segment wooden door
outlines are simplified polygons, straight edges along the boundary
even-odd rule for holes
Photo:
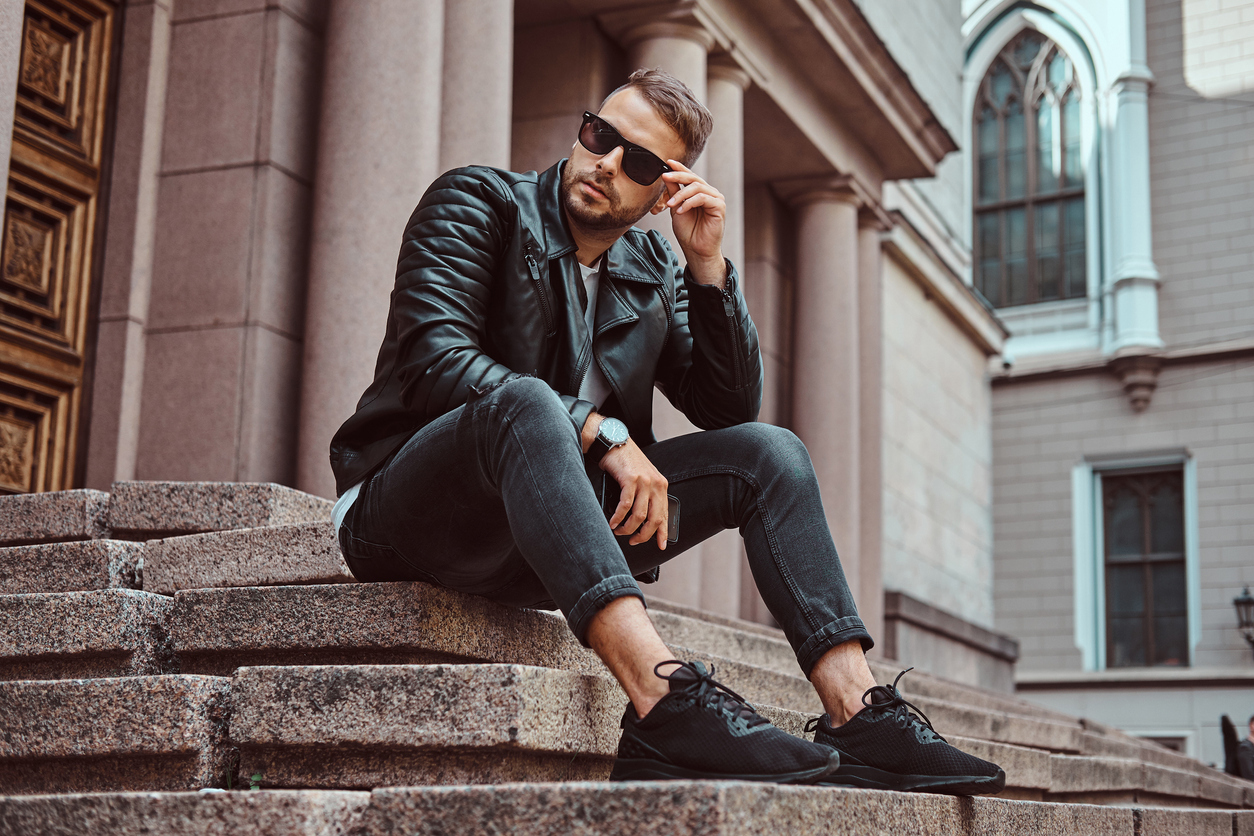
[[[0,250],[0,493],[58,490],[73,487],[84,391],[91,285],[95,272],[97,215],[101,188],[111,49],[114,45],[115,5],[103,0],[26,0],[12,147]]]

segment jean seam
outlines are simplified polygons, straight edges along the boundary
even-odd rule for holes
[[[635,581],[630,575],[612,575],[603,579],[582,594],[573,607],[567,619],[569,627],[581,644],[587,646],[585,620],[591,617],[592,613],[601,608],[611,600],[627,596],[613,594],[625,590],[644,601],[643,595]],[[613,585],[606,586],[613,581]]]
[[[740,478],[750,486],[755,495],[755,502],[762,520],[772,558],[792,597],[795,604],[805,617],[811,631],[817,632],[820,628],[795,579],[780,559],[780,548],[764,498],[764,490],[753,475],[738,468],[727,466],[711,466],[689,471],[685,471],[668,480],[668,484],[702,476],[715,475],[731,475]]]

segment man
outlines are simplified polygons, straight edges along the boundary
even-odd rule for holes
[[[352,572],[362,581],[421,580],[519,606],[561,608],[576,638],[596,651],[629,696],[614,779],[723,778],[937,789],[958,793],[997,792],[1005,783],[1001,769],[952,749],[890,688],[875,685],[863,654],[873,644],[855,608],[826,525],[813,469],[804,446],[788,431],[754,422],[761,400],[763,366],[735,267],[721,255],[726,206],[721,194],[691,170],[713,126],[708,112],[682,83],[659,71],[638,71],[584,121],[570,157],[537,176],[477,167],[449,171],[431,186],[408,223],[374,381],[332,443],[340,543]],[[649,580],[664,560],[726,528],[740,529],[757,585],[827,709],[811,742],[783,734],[697,665],[674,661],[647,617],[637,579]],[[654,385],[704,432],[655,443],[650,426]],[[631,228],[644,214],[668,211],[687,265],[683,272],[663,237]],[[668,517],[674,496],[681,520]]]
[[[1249,718],[1247,738],[1240,741],[1237,748],[1238,769],[1240,777],[1250,780],[1254,780],[1254,715]]]

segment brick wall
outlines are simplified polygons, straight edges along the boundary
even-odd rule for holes
[[[992,547],[990,525],[990,409],[985,356],[925,294],[891,257],[884,260],[884,457],[883,461],[884,497],[883,577],[885,589],[903,591],[936,607],[983,626],[992,626]]]
[[[1254,158],[1254,0],[1149,0],[1147,7],[1148,60],[1156,80],[1150,96],[1151,185],[1154,214],[1154,254],[1162,279],[1160,298],[1160,332],[1169,347],[1254,336]]]
[[[1086,456],[1135,453],[1184,447],[1191,452],[1197,464],[1199,541],[1203,635],[1197,650],[1197,667],[1246,664],[1249,650],[1236,631],[1232,600],[1244,584],[1254,583],[1254,383],[1254,364],[1247,359],[1165,367],[1151,406],[1142,414],[1133,413],[1115,378],[1102,374],[995,385],[993,401],[995,598],[996,628],[1021,639],[1020,670],[1080,669],[1080,656],[1074,641],[1071,471]]]

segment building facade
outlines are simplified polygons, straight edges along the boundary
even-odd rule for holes
[[[1167,742],[1211,763],[1224,763],[1218,717],[1226,712],[1241,726],[1254,710],[1254,663],[1238,630],[1232,601],[1254,577],[1254,243],[1249,233],[1254,187],[1254,3],[1159,0],[1042,3],[964,2],[967,218],[973,249],[973,279],[1010,330],[1003,371],[992,379],[995,626],[1021,640],[1018,690],[1033,700]]]

